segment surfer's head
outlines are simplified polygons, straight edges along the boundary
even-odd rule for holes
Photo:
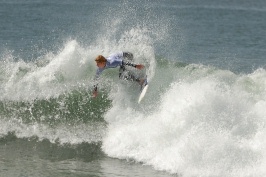
[[[100,68],[104,68],[106,64],[106,60],[107,62],[106,58],[101,55],[98,55],[95,60],[98,67]]]
[[[106,62],[106,58],[101,55],[98,55],[95,60],[97,64],[98,63],[101,63]]]

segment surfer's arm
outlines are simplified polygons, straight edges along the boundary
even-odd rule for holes
[[[139,64],[135,64],[128,62],[126,62],[122,61],[122,65],[125,65],[137,68],[138,69],[143,69],[144,67],[144,65]]]
[[[93,85],[93,89],[92,96],[93,98],[97,97],[98,93],[98,83],[96,83]]]
[[[98,91],[97,85],[94,85],[93,94],[92,96],[93,98],[97,97],[98,93],[97,89]]]
[[[96,97],[98,93],[98,86],[99,78],[103,70],[103,69],[98,68],[96,72],[96,74],[94,78],[94,82],[95,84],[93,86],[93,97]]]
[[[134,67],[138,69],[143,69],[144,67],[144,65],[140,64],[138,64]]]

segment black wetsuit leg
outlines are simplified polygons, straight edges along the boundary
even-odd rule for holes
[[[123,52],[123,55],[124,59],[128,60],[133,61],[133,54],[129,52]]]
[[[126,70],[125,65],[121,65],[119,71],[119,78],[122,79],[124,79],[138,82],[140,81],[138,77],[137,79],[131,72]],[[123,56],[125,60],[133,61],[133,57],[134,57],[132,53],[128,52],[123,52]],[[124,75],[122,73],[124,72],[128,72],[128,73]],[[123,78],[122,77],[123,75]]]

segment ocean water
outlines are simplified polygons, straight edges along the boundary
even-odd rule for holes
[[[186,177],[264,177],[266,173],[266,69],[266,34],[266,0],[203,0],[199,1],[187,0],[111,0],[68,0],[64,1],[54,0],[0,0],[0,177],[54,177],[108,176],[157,177],[181,176]],[[95,100],[91,96],[96,68],[94,58],[100,54],[105,56],[118,51],[129,51],[133,53],[135,62],[144,64],[149,81],[149,89],[141,104],[137,104],[139,89],[138,84],[118,79],[118,69],[105,70],[100,80],[100,94]]]

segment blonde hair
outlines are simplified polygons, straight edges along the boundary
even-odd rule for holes
[[[106,58],[101,55],[98,55],[95,60],[97,63],[102,63],[107,61]]]

